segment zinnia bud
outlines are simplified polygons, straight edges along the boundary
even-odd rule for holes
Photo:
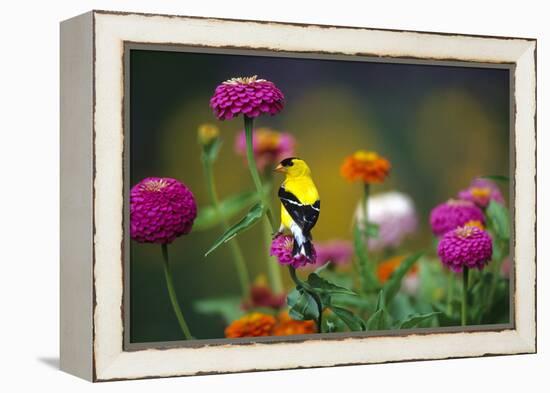
[[[213,143],[219,136],[219,128],[212,124],[202,124],[198,129],[198,139],[199,143],[203,146],[207,146]]]

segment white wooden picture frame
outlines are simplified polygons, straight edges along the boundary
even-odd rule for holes
[[[489,37],[347,27],[322,26],[175,16],[93,11],[63,22],[61,28],[61,369],[91,381],[97,381],[283,369],[511,354],[534,353],[536,347],[536,39]],[[416,332],[405,335],[352,336],[276,342],[232,343],[228,341],[217,345],[197,345],[160,348],[125,349],[124,340],[124,170],[125,166],[124,103],[124,56],[126,43],[213,48],[220,51],[225,48],[295,53],[305,56],[319,54],[374,57],[379,60],[480,63],[510,66],[513,71],[512,169],[514,285],[512,322],[510,326],[487,330]]]

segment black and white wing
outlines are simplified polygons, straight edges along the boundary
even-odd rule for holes
[[[281,186],[279,190],[278,195],[285,209],[294,221],[302,230],[305,235],[309,236],[311,230],[315,225],[318,219],[320,211],[320,200],[318,200],[313,204],[304,204],[292,193],[286,190]]]

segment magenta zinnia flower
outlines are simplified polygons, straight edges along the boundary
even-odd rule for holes
[[[353,246],[351,242],[344,240],[332,240],[324,243],[318,243],[316,247],[316,266],[321,266],[329,262],[335,265],[344,265],[350,262],[353,255]]]
[[[130,192],[130,232],[131,238],[139,242],[163,244],[169,244],[178,237],[190,232],[197,213],[197,206],[192,192],[183,184],[177,180],[170,178],[149,177],[143,180],[134,186]]]
[[[270,255],[276,257],[281,265],[291,265],[295,268],[299,268],[309,264],[315,264],[316,260],[316,252],[312,244],[312,258],[310,259],[301,254],[295,257],[292,255],[294,241],[293,237],[289,235],[279,235],[273,239],[270,250]]]
[[[263,79],[257,79],[257,76],[245,77],[233,78],[218,85],[210,101],[210,106],[219,120],[229,120],[240,114],[250,118],[254,118],[264,114],[274,115],[278,113],[283,109],[284,103],[284,96],[280,90],[271,82]]]
[[[463,267],[482,269],[492,258],[492,240],[488,233],[485,231],[473,226],[463,226],[450,231],[445,234],[439,243],[438,248],[438,254],[443,264],[447,266],[455,272],[461,271]]]
[[[291,134],[284,132],[279,132],[266,128],[253,129],[253,150],[257,167],[262,172],[266,167],[273,166],[278,163],[284,158],[294,156],[295,139]],[[235,151],[246,159],[246,136],[244,130],[237,134],[235,141]]]
[[[481,178],[475,178],[467,189],[461,190],[458,194],[458,199],[466,200],[474,203],[481,208],[486,208],[491,200],[504,205],[504,199],[498,186],[490,180]]]
[[[477,221],[484,225],[485,223],[485,218],[483,212],[472,202],[460,200],[451,200],[448,201],[437,206],[431,211],[430,218],[430,222],[434,235],[441,236],[447,232],[465,224],[470,221]]]

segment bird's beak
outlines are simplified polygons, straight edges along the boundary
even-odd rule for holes
[[[285,167],[280,164],[273,170],[276,172],[282,173],[286,173],[286,171]]]

